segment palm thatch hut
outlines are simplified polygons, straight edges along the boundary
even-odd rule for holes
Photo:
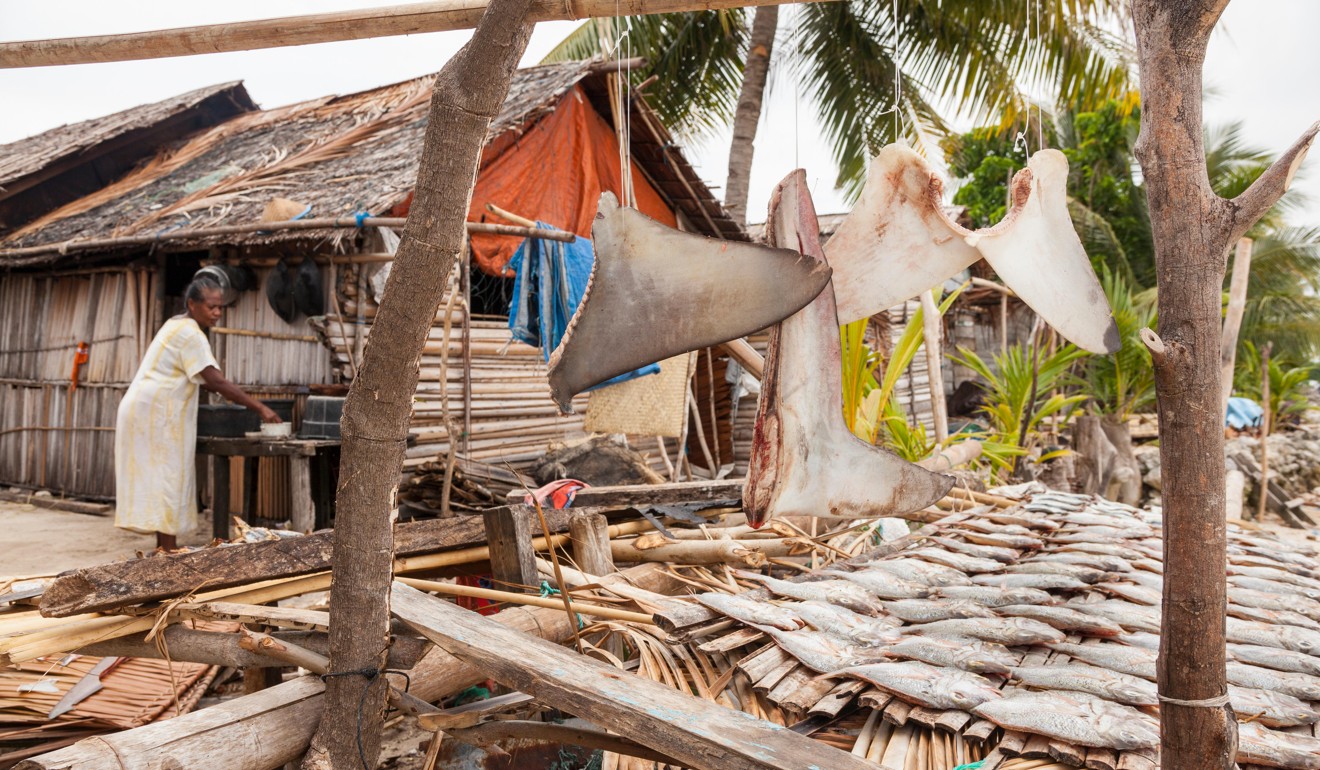
[[[426,122],[430,76],[345,96],[331,96],[269,110],[256,109],[240,84],[227,84],[52,131],[0,148],[0,340],[0,465],[0,485],[47,489],[94,498],[113,497],[113,429],[117,405],[156,329],[181,307],[181,289],[203,264],[249,267],[262,287],[272,271],[312,260],[325,288],[323,316],[285,321],[258,290],[242,293],[212,335],[212,346],[227,376],[256,394],[304,400],[308,393],[342,390],[355,373],[378,299],[372,278],[389,264],[397,236],[393,229],[407,214]],[[641,95],[619,90],[613,64],[567,63],[520,70],[488,139],[469,220],[487,222],[486,203],[587,237],[599,192],[628,184],[639,209],[673,225],[718,238],[746,239],[742,228],[729,218]],[[470,241],[470,266],[457,274],[424,358],[407,466],[422,467],[455,447],[467,459],[522,468],[552,443],[582,435],[581,416],[559,417],[550,401],[540,352],[508,340],[508,260],[519,238],[475,233]],[[723,361],[706,354],[697,382],[708,402],[722,386]],[[732,454],[727,415],[705,408],[706,430]],[[90,344],[90,358],[71,389],[72,364],[79,341]],[[283,471],[263,458],[262,480],[278,488]],[[272,218],[267,209],[275,198],[300,210]]]

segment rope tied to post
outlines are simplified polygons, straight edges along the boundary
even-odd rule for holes
[[[409,674],[405,671],[394,669],[379,669],[372,667],[365,667],[361,669],[333,672],[327,672],[318,676],[324,684],[332,678],[352,676],[362,676],[368,681],[363,689],[357,712],[356,742],[361,763],[364,770],[371,770],[371,765],[367,759],[362,736],[363,714],[366,698],[372,683],[383,675],[396,674],[403,676],[405,680],[404,692],[408,692],[411,686],[411,679]]]

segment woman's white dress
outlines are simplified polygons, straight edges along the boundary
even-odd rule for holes
[[[205,334],[194,319],[185,317],[169,319],[155,336],[140,367],[118,409],[115,439],[116,492],[115,526],[143,533],[187,534],[197,527],[197,505],[195,466],[197,412],[202,371],[216,363]]]

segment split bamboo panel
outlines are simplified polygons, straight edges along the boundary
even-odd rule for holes
[[[259,289],[241,293],[233,305],[226,308],[222,323],[223,329],[231,329],[242,333],[211,333],[213,351],[222,370],[231,381],[241,384],[271,386],[322,384],[332,382],[332,372],[327,349],[317,341],[295,339],[313,336],[306,318],[298,317],[291,323],[285,321],[274,312],[266,298],[264,287],[272,268],[256,269]],[[323,284],[328,283],[328,268],[321,267]],[[328,289],[325,306],[329,308]]]

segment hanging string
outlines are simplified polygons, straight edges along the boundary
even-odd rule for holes
[[[892,113],[892,141],[897,142],[900,138],[901,118],[902,80],[901,60],[898,36],[898,0],[891,0],[891,25],[889,39],[890,60],[893,68],[894,76],[891,107],[879,113],[878,118]]]

